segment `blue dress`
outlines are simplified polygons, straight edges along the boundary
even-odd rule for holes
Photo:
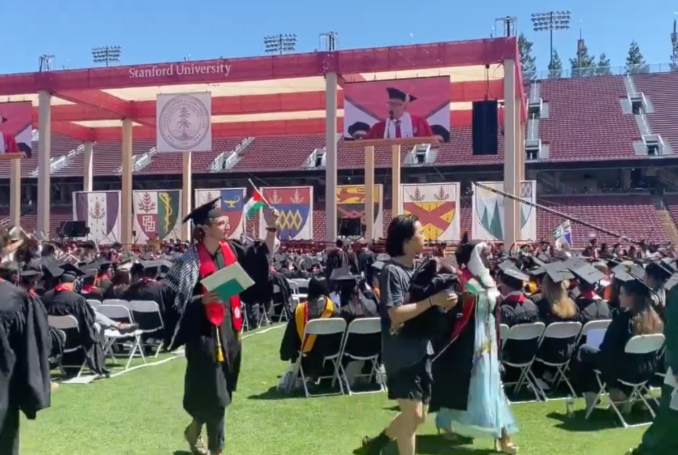
[[[484,289],[474,280],[470,280],[465,289],[477,295],[477,301],[475,311],[475,351],[468,398],[468,405],[466,411],[443,408],[436,414],[436,427],[441,430],[476,439],[486,438],[499,439],[502,435],[502,429],[506,429],[508,434],[513,434],[518,431],[513,414],[510,409],[501,383],[498,353],[496,323],[494,313],[496,306],[498,293],[496,288]]]

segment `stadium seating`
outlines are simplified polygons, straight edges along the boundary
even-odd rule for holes
[[[115,175],[121,167],[122,161],[122,148],[120,142],[105,141],[97,142],[93,145],[93,176],[108,176]],[[70,159],[66,166],[52,173],[52,175],[60,177],[71,176],[82,176],[84,167],[84,153],[78,153]],[[155,146],[155,141],[143,140],[145,141],[134,141],[132,145],[134,155],[140,155],[148,152],[151,148]]]
[[[653,133],[660,134],[664,139],[670,142],[674,151],[678,150],[678,72],[672,72],[670,73],[644,74],[633,75],[633,78],[637,91],[642,92],[651,103],[654,108],[654,113],[646,114]]]
[[[499,153],[496,155],[473,155],[472,144],[472,129],[469,125],[468,127],[452,127],[450,143],[441,144],[436,159],[435,164],[448,165],[457,165],[461,164],[468,165],[491,164],[502,163],[504,159],[504,135],[499,133]]]
[[[76,149],[80,145],[80,141],[77,141],[65,136],[54,133],[52,134],[51,149],[51,158],[57,158],[67,154],[71,151]],[[32,157],[22,159],[21,168],[22,177],[30,177],[33,172],[37,170],[38,166],[39,144],[38,142],[32,142]],[[10,164],[5,162],[0,165],[0,178],[10,178]]]
[[[625,158],[635,158],[632,142],[641,137],[633,115],[623,115],[619,99],[627,95],[622,76],[598,76],[541,81],[540,90],[542,99],[549,104],[549,118],[539,120],[539,136],[543,142],[549,144],[549,161],[586,161]]]
[[[678,225],[678,195],[665,195],[664,200],[666,208],[669,212],[674,222]]]
[[[212,151],[208,152],[192,153],[192,171],[199,173],[210,172],[212,162],[222,153],[233,151],[242,141],[242,139],[236,138],[229,138],[225,139],[213,138]],[[135,173],[135,175],[156,174],[181,174],[183,167],[183,154],[179,153],[157,153],[152,156],[152,162],[147,166]]]
[[[250,171],[285,170],[299,169],[314,150],[325,146],[325,135],[312,135],[304,136],[257,137],[242,151],[240,160],[233,169],[235,171],[246,170]]]

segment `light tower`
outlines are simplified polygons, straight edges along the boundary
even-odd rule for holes
[[[96,64],[104,63],[107,68],[112,63],[120,61],[121,51],[121,46],[105,46],[103,47],[97,47],[92,49],[93,62]]]
[[[571,15],[570,11],[552,11],[544,13],[534,13],[530,16],[533,23],[534,32],[548,31],[550,35],[550,60],[549,67],[552,66],[554,54],[553,47],[553,32],[559,30],[566,30],[570,28]]]
[[[285,53],[290,53],[296,51],[297,39],[297,34],[280,34],[264,37],[265,54],[277,54],[282,55]]]

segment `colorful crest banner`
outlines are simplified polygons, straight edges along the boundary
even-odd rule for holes
[[[136,231],[135,242],[144,244],[149,240],[181,239],[181,206],[182,190],[133,190],[133,196],[134,230]]]
[[[365,185],[339,185],[337,188],[337,219],[339,224],[345,219],[360,219],[362,227],[366,225],[365,220]],[[372,238],[376,240],[384,237],[383,214],[383,185],[379,184],[374,186],[374,221]]]
[[[73,221],[85,221],[87,226],[90,230],[89,235],[85,238],[100,244],[112,244],[121,240],[121,191],[97,191],[91,192],[77,191],[73,193]]]
[[[284,241],[293,240],[309,240],[313,238],[313,187],[309,186],[302,187],[272,187],[260,188],[262,195],[266,201],[279,211],[279,230],[278,235],[279,239]],[[268,206],[259,217],[259,232],[260,238],[265,238],[266,219],[268,216]]]
[[[496,241],[502,241],[504,237],[504,197],[498,194],[475,186],[472,201],[472,235],[474,239]],[[536,212],[531,205],[521,203],[520,218],[521,233],[519,241],[532,241],[537,240],[537,221]],[[522,181],[520,198],[526,201],[536,203],[536,181]],[[504,182],[478,182],[483,185],[504,192]]]
[[[426,240],[433,241],[448,241],[459,240],[461,236],[459,209],[460,205],[460,183],[445,183],[441,184],[401,184],[401,198],[403,207],[401,213],[412,214],[416,215],[423,227]]]
[[[198,207],[206,203],[219,197],[219,202],[223,215],[228,217],[229,221],[229,229],[227,233],[228,238],[239,239],[242,235],[244,228],[244,205],[246,201],[246,188],[224,188],[222,189],[199,189],[195,190],[195,202],[194,207]]]

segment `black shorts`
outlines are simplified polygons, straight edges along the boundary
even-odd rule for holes
[[[431,398],[433,380],[431,370],[431,359],[428,357],[418,362],[399,370],[392,374],[387,374],[388,399],[395,400],[401,399],[406,400],[420,401],[427,406],[430,402]]]

